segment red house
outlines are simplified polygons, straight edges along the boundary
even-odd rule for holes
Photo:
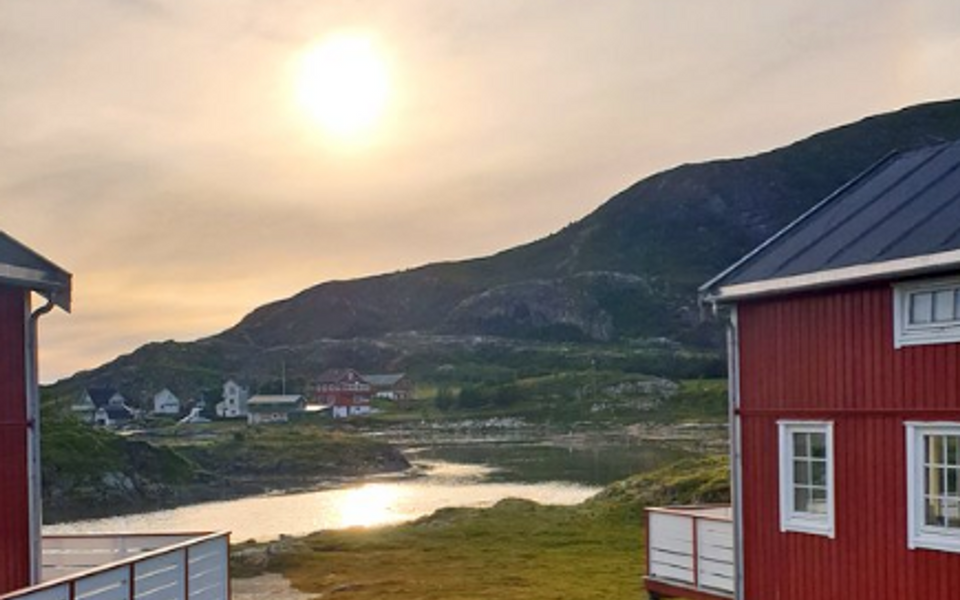
[[[650,565],[647,587],[652,596],[760,600],[960,598],[960,142],[890,156],[846,185],[700,289],[704,300],[728,317],[733,497],[732,522],[714,512],[712,521],[701,510],[653,509],[649,533]],[[715,532],[717,523],[729,526],[729,538]]]
[[[70,310],[72,276],[0,231],[0,600],[230,600],[228,533],[171,533],[41,536],[40,449],[40,417],[37,375],[37,322],[41,316],[55,307]],[[33,293],[46,301],[37,310],[32,308]]]
[[[0,231],[0,357],[0,445],[0,595],[39,581],[41,544],[40,529],[41,522],[39,458],[39,399],[37,391],[37,320],[56,305],[69,312],[71,299],[71,275]],[[46,299],[47,303],[33,312],[31,308],[31,292],[36,292]]]
[[[343,418],[368,414],[371,412],[370,399],[373,392],[373,386],[358,372],[352,369],[328,369],[317,379],[315,400],[320,404],[330,406],[333,418]]]

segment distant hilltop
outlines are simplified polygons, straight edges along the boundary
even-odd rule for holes
[[[93,383],[137,390],[167,385],[194,391],[214,384],[223,373],[267,380],[283,360],[294,377],[341,363],[371,371],[396,371],[517,351],[517,347],[557,344],[670,345],[716,352],[722,347],[720,331],[700,319],[695,288],[887,153],[960,138],[960,100],[921,105],[859,121],[753,157],[683,165],[646,178],[611,198],[588,216],[543,239],[479,259],[431,264],[407,271],[354,280],[323,282],[290,298],[258,307],[228,331],[193,343],[152,343],[94,370],[82,372],[54,386],[54,392],[75,391]]]

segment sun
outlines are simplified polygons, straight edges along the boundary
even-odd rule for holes
[[[343,141],[359,141],[369,137],[382,117],[390,95],[390,83],[387,65],[382,51],[370,37],[359,34],[337,34],[309,46],[298,58],[296,73],[296,102],[307,116],[329,134]]]

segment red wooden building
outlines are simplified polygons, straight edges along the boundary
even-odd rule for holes
[[[37,379],[37,320],[55,306],[70,310],[72,276],[0,231],[0,600],[229,600],[229,533],[82,534],[41,536],[40,449],[39,397]],[[31,307],[34,293],[46,302],[35,310]]]
[[[704,573],[719,572],[699,551],[697,532],[687,535],[688,521],[659,521],[650,531],[653,562],[647,588],[655,595],[759,600],[960,598],[960,142],[890,156],[856,178],[702,288],[703,298],[729,319],[733,501],[732,543],[716,545],[733,561],[732,581],[713,589],[701,585]],[[692,538],[689,561],[670,553]]]
[[[0,231],[0,363],[0,595],[29,585],[40,580],[40,541],[39,410],[36,357],[37,320],[56,305],[69,311],[71,296],[71,276],[61,269]],[[31,292],[36,292],[46,299],[47,303],[31,313]]]
[[[316,383],[315,402],[331,407],[331,413],[334,418],[342,418],[365,415],[371,412],[370,401],[374,388],[361,374],[353,369],[329,369],[320,376]]]

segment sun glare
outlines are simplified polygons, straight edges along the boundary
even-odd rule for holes
[[[299,58],[296,79],[296,99],[302,110],[327,133],[343,141],[360,141],[371,134],[384,112],[390,91],[389,73],[382,52],[371,38],[356,34],[340,34],[326,39],[306,49]]]
[[[371,484],[350,490],[349,495],[344,501],[340,511],[341,527],[351,527],[360,526],[365,527],[385,524],[397,520],[393,510],[399,495],[395,487]]]

